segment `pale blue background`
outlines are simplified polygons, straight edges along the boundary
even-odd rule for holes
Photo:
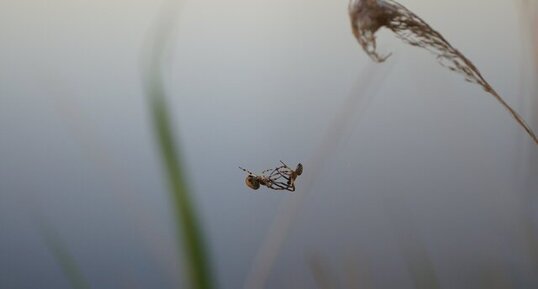
[[[158,1],[10,0],[0,2],[0,288],[70,288],[67,280],[40,237],[36,219],[45,218],[58,230],[93,288],[171,288],[183,285],[167,192],[150,125],[140,70],[143,44],[160,8]],[[430,258],[442,288],[479,288],[484,275],[504,279],[516,288],[537,288],[538,278],[531,259],[525,224],[535,224],[538,151],[521,129],[491,96],[438,65],[430,54],[402,44],[386,31],[380,34],[380,51],[394,53],[372,88],[364,90],[372,101],[353,119],[310,192],[268,280],[268,288],[311,288],[315,285],[306,261],[315,254],[322,257],[345,288],[350,269],[369,272],[377,288],[415,288],[401,246],[409,236],[418,239]],[[241,288],[258,249],[280,205],[290,195],[266,190],[252,191],[245,187],[239,165],[258,172],[274,165],[281,159],[293,164],[303,162],[306,173],[324,135],[362,71],[373,66],[350,34],[346,1],[296,0],[208,0],[182,2],[166,80],[177,130],[209,243],[220,288]],[[538,130],[538,110],[528,31],[522,30],[517,1],[495,0],[401,0],[473,60],[493,86]]]

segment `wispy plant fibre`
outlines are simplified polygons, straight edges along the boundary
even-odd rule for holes
[[[438,32],[432,28],[422,19],[399,3],[389,0],[351,0],[349,4],[349,14],[353,33],[364,50],[375,62],[384,62],[391,55],[381,56],[376,51],[376,41],[375,34],[380,28],[385,27],[395,33],[398,38],[411,45],[426,49],[435,55],[441,64],[451,70],[463,75],[467,81],[478,84],[487,92],[496,98],[512,115],[515,119],[525,130],[534,141],[538,145],[538,138],[518,113],[506,103],[503,99],[483,77],[474,64],[455,48]]]

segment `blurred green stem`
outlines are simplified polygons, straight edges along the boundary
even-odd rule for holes
[[[163,7],[157,18],[154,29],[148,35],[147,48],[145,56],[147,61],[143,71],[145,78],[146,94],[150,108],[150,116],[154,126],[155,137],[159,146],[159,150],[166,172],[176,223],[180,251],[185,259],[185,266],[189,280],[189,288],[204,289],[214,288],[207,251],[193,200],[189,191],[182,162],[180,150],[177,145],[173,133],[172,116],[168,107],[163,76],[163,65],[165,61],[165,50],[172,37],[172,32],[176,24],[179,1],[167,1]]]
[[[160,147],[160,151],[165,167],[171,195],[174,211],[175,211],[178,237],[182,240],[182,244],[184,255],[187,260],[186,264],[191,283],[192,288],[213,288],[209,271],[208,259],[199,223],[196,217],[196,213],[186,184],[179,154],[174,141],[169,114],[164,96],[157,93],[152,95],[150,100],[152,116],[155,128],[156,136]]]
[[[42,219],[39,220],[39,228],[45,244],[57,262],[73,289],[90,289],[89,283],[87,282],[78,266],[76,261],[67,248],[66,244],[62,240],[56,230],[55,230]]]

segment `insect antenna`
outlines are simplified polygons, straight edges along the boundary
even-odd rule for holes
[[[262,175],[268,172],[273,171],[276,169],[268,169],[261,172]]]
[[[251,172],[250,171],[243,168],[239,166],[239,170],[240,169],[246,172],[251,175],[254,175],[255,177],[255,174]]]

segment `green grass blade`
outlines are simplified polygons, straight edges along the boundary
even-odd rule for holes
[[[66,245],[62,240],[57,231],[56,231],[50,226],[41,221],[40,232],[47,248],[51,253],[62,270],[63,273],[68,280],[73,289],[90,289],[89,284],[82,273],[76,261],[69,251]]]
[[[163,80],[163,66],[166,47],[170,40],[172,31],[177,19],[177,1],[170,1],[170,7],[164,6],[161,14],[158,18],[155,28],[149,36],[146,54],[147,65],[144,69],[145,84],[151,120],[153,124],[155,137],[163,163],[169,187],[173,210],[175,215],[176,231],[178,235],[179,250],[183,252],[182,256],[185,260],[185,266],[190,288],[201,289],[207,289],[214,288],[209,258],[195,206],[185,176],[185,168],[183,164],[180,151],[173,133],[172,116],[167,104],[167,97]]]
[[[156,137],[158,141],[161,155],[163,160],[170,189],[170,195],[175,213],[178,234],[182,244],[186,265],[191,282],[192,288],[206,289],[207,288],[213,288],[210,273],[207,251],[204,245],[202,234],[195,210],[184,176],[183,168],[178,150],[173,137],[170,118],[164,97],[156,90],[152,96],[150,102]]]

